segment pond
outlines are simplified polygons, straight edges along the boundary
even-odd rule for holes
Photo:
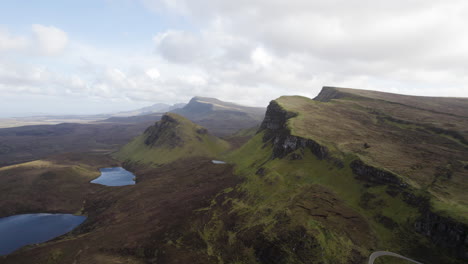
[[[218,160],[212,160],[212,163],[215,164],[226,164],[226,162]]]
[[[86,220],[86,216],[77,216],[69,214],[49,214],[42,213],[38,214],[26,214],[10,216],[11,217],[0,218],[0,256],[8,254],[26,245],[27,245],[45,242],[69,232]]]
[[[117,186],[134,185],[135,183],[135,175],[121,167],[114,167],[110,168],[104,168],[100,169],[101,173],[100,177],[99,177],[94,180],[90,182],[93,183],[109,186]]]

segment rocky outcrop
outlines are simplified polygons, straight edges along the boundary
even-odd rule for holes
[[[450,218],[440,216],[430,211],[426,211],[414,224],[415,230],[429,238],[437,245],[445,248],[458,257],[467,260],[468,258],[468,226],[457,222]]]
[[[370,166],[365,164],[360,160],[356,160],[351,162],[350,166],[355,176],[360,180],[362,180],[368,183],[374,184],[376,185],[393,184],[397,185],[406,189],[407,185],[399,177],[390,172]]]
[[[180,146],[183,142],[176,132],[175,126],[179,125],[179,121],[175,118],[167,114],[162,117],[160,121],[156,123],[152,126],[147,128],[144,133],[146,136],[144,143],[148,146],[158,146],[164,144],[170,145],[172,147]],[[162,137],[164,137],[164,140],[158,140]]]
[[[400,194],[404,202],[413,207],[418,209],[421,215],[414,223],[414,230],[429,238],[435,245],[442,247],[446,249],[459,258],[464,259],[468,259],[468,226],[458,222],[450,218],[441,216],[431,211],[430,204],[428,198],[423,196],[414,194],[414,189],[402,181],[402,179],[390,172],[367,165],[360,160],[355,160],[350,165],[356,178],[372,185],[385,185],[389,186],[387,193],[393,196]],[[378,218],[379,222],[384,221],[383,224],[387,226],[388,219]]]
[[[288,119],[295,117],[298,114],[287,111],[283,108],[275,101],[271,101],[267,109],[266,114],[259,131],[264,131],[265,133],[263,138],[263,142],[267,142],[271,141],[273,144],[273,158],[282,158],[299,149],[303,149],[307,148],[320,159],[324,159],[328,157],[328,150],[326,147],[322,146],[313,140],[291,135],[291,131],[287,126]],[[295,158],[299,160],[299,157]]]

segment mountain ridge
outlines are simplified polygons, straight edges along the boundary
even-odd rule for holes
[[[445,121],[452,125],[452,129],[465,127],[464,119],[445,114],[444,124],[437,123],[437,118],[426,120],[428,112],[353,94],[334,94],[325,102],[299,96],[284,96],[272,101],[267,109],[265,118],[256,135],[243,146],[225,159],[236,165],[235,173],[245,179],[232,192],[212,202],[211,219],[200,224],[204,240],[215,256],[228,262],[234,258],[244,259],[255,258],[264,263],[302,262],[307,259],[333,263],[363,263],[374,248],[391,249],[424,262],[449,263],[462,263],[462,259],[466,259],[466,239],[468,232],[465,188],[467,184],[462,160],[466,157],[467,150],[462,143],[437,133],[427,127],[413,127],[413,123],[398,123],[392,116],[405,117],[405,122],[425,120],[425,124],[435,121],[434,127],[446,126]],[[249,247],[254,253],[232,254],[231,247],[237,248],[239,252]],[[414,139],[427,139],[427,148],[413,149],[421,142]],[[438,148],[444,151],[438,155],[426,156]],[[293,236],[301,236],[301,244],[296,243]],[[452,160],[453,155],[457,155],[450,166],[443,162]],[[233,237],[227,244],[223,237]],[[416,160],[420,154],[428,158]],[[444,145],[451,145],[451,150],[446,149]],[[325,93],[337,91],[325,89]],[[321,248],[317,253],[313,248]]]
[[[258,125],[262,120],[264,116],[265,108],[244,106],[229,102],[225,102],[215,98],[201,97],[198,96],[191,99],[187,105],[183,108],[173,110],[172,112],[182,115],[194,122],[201,125],[206,128],[215,135],[220,136],[228,136],[236,132],[241,129],[247,129]]]

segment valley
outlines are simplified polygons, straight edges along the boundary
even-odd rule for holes
[[[315,99],[298,96],[284,96],[272,101],[266,109],[246,107],[212,98],[195,97],[186,105],[168,112],[115,117],[92,124],[66,124],[0,129],[0,217],[36,213],[65,213],[88,217],[83,223],[71,232],[44,243],[27,246],[0,258],[0,263],[300,263],[365,263],[374,251],[391,251],[423,263],[464,263],[468,258],[468,98],[416,97],[353,89],[325,87]],[[100,177],[100,169],[122,167],[135,175],[135,184],[123,186],[108,186],[90,183]],[[375,263],[406,263],[396,259],[381,257]]]

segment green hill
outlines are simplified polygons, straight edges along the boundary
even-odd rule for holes
[[[372,251],[387,250],[400,253],[426,263],[461,263],[466,257],[468,227],[467,222],[468,152],[466,141],[468,127],[466,107],[468,100],[459,98],[437,98],[415,97],[340,88],[325,88],[315,100],[298,96],[285,96],[271,102],[259,131],[248,143],[230,155],[227,160],[236,165],[236,174],[244,176],[244,182],[229,192],[216,198],[207,210],[212,218],[200,223],[201,236],[207,245],[207,253],[227,263],[348,263],[363,263]]]
[[[163,116],[161,120],[154,125],[146,129],[144,133],[134,139],[115,154],[116,158],[125,162],[151,165],[155,166],[172,162],[179,159],[191,157],[203,157],[214,158],[229,149],[228,143],[214,136],[210,135],[206,129],[177,114],[172,113],[168,113]]]

